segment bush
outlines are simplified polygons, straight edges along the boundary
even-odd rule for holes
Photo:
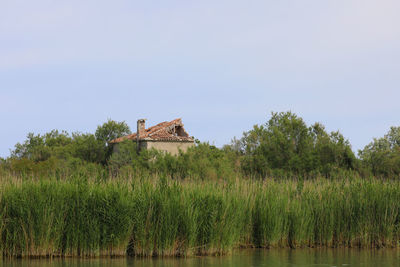
[[[109,159],[108,164],[113,173],[116,175],[123,166],[131,166],[131,169],[136,173],[142,174],[145,173],[182,179],[189,177],[200,179],[227,179],[236,175],[235,170],[236,170],[235,163],[230,152],[217,148],[206,143],[201,143],[188,149],[185,153],[181,152],[176,156],[152,149],[141,151],[139,155],[136,150],[136,144],[129,140],[118,144],[115,152]]]

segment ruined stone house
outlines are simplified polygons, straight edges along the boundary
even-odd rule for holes
[[[179,150],[185,152],[189,147],[194,146],[194,138],[190,136],[185,130],[181,119],[180,118],[167,122],[162,122],[154,126],[150,127],[146,129],[145,124],[146,119],[139,119],[137,122],[137,132],[132,134],[115,139],[109,143],[114,144],[114,150],[117,150],[118,148],[117,144],[126,140],[131,140],[139,144],[138,146],[138,150],[149,149],[154,148],[161,151],[167,152],[173,155],[177,155],[179,152]]]

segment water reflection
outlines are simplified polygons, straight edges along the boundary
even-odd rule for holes
[[[396,249],[372,250],[340,249],[299,249],[295,250],[281,249],[273,249],[269,250],[243,250],[235,252],[232,255],[220,257],[203,257],[181,258],[153,258],[147,259],[124,258],[74,259],[17,259],[0,261],[0,267],[101,267],[105,266],[122,267],[209,267],[261,267],[284,266],[294,266],[298,267],[305,266],[389,266],[400,266],[400,250]]]

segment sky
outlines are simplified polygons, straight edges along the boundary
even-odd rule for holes
[[[254,125],[266,123],[272,112],[291,111],[304,119],[307,124],[319,122],[325,125],[328,131],[340,131],[351,143],[354,151],[361,149],[376,137],[381,137],[393,126],[400,126],[400,15],[400,0],[289,0],[237,1],[233,0],[167,1],[39,0],[0,0],[0,157],[7,157],[17,142],[23,142],[29,132],[44,133],[53,129],[94,133],[96,127],[109,119],[128,122],[132,130],[136,130],[136,119],[147,118],[147,126],[181,117],[189,134],[201,140],[219,146],[229,143],[233,137],[240,137]]]

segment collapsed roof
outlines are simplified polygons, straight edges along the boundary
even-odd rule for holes
[[[179,118],[168,122],[162,122],[156,125],[140,131],[139,137],[139,141],[145,140],[154,141],[173,141],[190,142],[194,142],[193,136],[192,138],[185,130],[181,118]],[[137,141],[137,132],[129,135],[114,139],[109,143],[118,143],[122,142],[126,140],[132,140]],[[139,120],[143,121],[144,124],[144,120]]]

